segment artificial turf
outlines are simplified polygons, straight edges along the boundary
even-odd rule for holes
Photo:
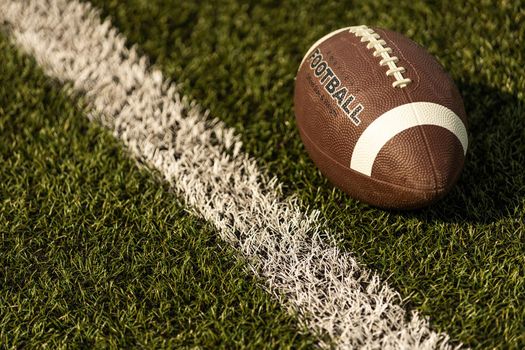
[[[285,193],[299,195],[306,205],[321,210],[329,223],[328,228],[340,233],[344,245],[362,263],[380,272],[407,300],[407,308],[416,309],[431,317],[432,325],[473,348],[525,348],[525,58],[521,44],[525,37],[525,11],[519,2],[466,1],[433,3],[373,1],[344,4],[306,1],[276,2],[270,1],[205,3],[186,1],[177,4],[159,0],[93,1],[113,23],[187,93],[240,133],[247,152],[284,184]],[[0,153],[2,164],[0,171],[0,347],[77,345],[81,346],[212,347],[304,347],[313,343],[311,336],[298,336],[294,320],[256,286],[227,248],[220,248],[212,228],[188,214],[164,184],[134,165],[107,132],[87,122],[75,103],[44,77],[30,60],[16,53],[3,36],[0,40]],[[451,194],[432,208],[410,213],[386,212],[358,203],[329,185],[310,162],[295,129],[292,103],[294,74],[305,51],[316,39],[337,28],[360,23],[383,26],[403,33],[429,49],[443,64],[460,87],[469,117],[470,147],[464,174]]]
[[[93,0],[119,29],[166,73],[180,84],[181,90],[238,131],[244,143],[244,149],[283,183],[285,193],[298,195],[307,206],[321,210],[331,229],[340,233],[345,249],[352,250],[359,261],[376,270],[408,300],[406,307],[419,310],[430,317],[435,328],[474,348],[525,348],[525,185],[525,53],[521,44],[525,39],[525,10],[520,1],[447,1],[426,3],[410,1],[367,1],[343,3],[322,1],[184,2],[173,3],[160,0]],[[311,44],[329,31],[355,24],[377,25],[401,32],[427,48],[444,65],[461,89],[469,119],[470,146],[464,173],[458,185],[444,200],[430,208],[415,212],[387,212],[358,203],[330,185],[318,172],[304,150],[295,126],[293,111],[293,87],[295,73],[303,55]]]
[[[149,171],[136,165],[107,130],[89,122],[79,105],[79,100],[70,98],[57,83],[49,80],[30,58],[20,54],[0,34],[0,272],[0,349],[38,348],[257,348],[305,348],[316,342],[279,303],[258,287],[254,277],[246,273],[243,264],[226,245],[219,241],[210,225],[190,214],[168,187]]]

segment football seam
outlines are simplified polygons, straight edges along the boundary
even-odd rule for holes
[[[420,125],[417,128],[422,136],[424,142],[427,155],[430,160],[431,164],[432,172],[434,180],[434,190],[437,195],[440,189],[441,189],[438,185],[438,178],[436,170],[436,164],[432,155],[429,142],[426,134],[423,127],[420,122],[419,115],[411,103],[415,102],[407,91],[404,91],[405,95],[408,100],[412,110],[417,120]],[[447,187],[445,186],[443,189]]]
[[[405,91],[413,92],[419,88],[421,80],[421,78],[418,72],[415,67],[410,60],[406,57],[402,51],[397,45],[394,40],[392,40],[388,34],[384,29],[380,28],[376,28],[377,31],[382,33],[382,36],[390,42],[390,46],[395,47],[398,55],[403,60],[411,67],[410,71],[414,73],[415,77],[412,81],[410,85],[404,88]],[[420,46],[415,42],[414,42],[409,38],[407,39],[411,41],[418,46]],[[409,72],[409,70],[406,71]]]
[[[303,128],[296,123],[302,134],[307,138],[310,145],[315,148],[318,152],[322,153],[325,157],[334,163],[351,172],[360,176],[364,176],[369,178],[380,183],[389,185],[406,190],[417,191],[421,193],[433,193],[438,195],[441,190],[447,189],[446,185],[442,187],[434,186],[432,188],[410,187],[405,186],[397,184],[365,175],[349,167],[338,161],[332,157],[315,144],[308,134],[304,130]]]
[[[350,32],[354,34],[358,38],[360,38],[360,42],[365,43],[366,41],[366,50],[374,49],[372,56],[382,58],[379,63],[380,66],[389,68],[386,72],[386,76],[394,78],[394,82],[390,85],[395,88],[405,88],[413,81],[409,78],[402,75],[407,71],[402,65],[398,65],[399,61],[398,57],[392,54],[392,49],[378,32],[372,28],[365,25],[360,25],[358,26],[354,26],[350,28]]]
[[[436,170],[436,165],[433,157],[430,151],[430,147],[428,139],[423,129],[425,128],[420,124],[417,128],[423,138],[427,155],[430,160],[432,167],[432,172],[435,185],[433,190],[437,193],[440,189],[444,189],[447,187],[438,187],[438,178]],[[395,47],[398,54],[407,63],[411,66],[413,71],[416,75],[418,77],[417,82],[417,86],[419,86],[420,78],[418,73],[415,68],[407,58],[402,51],[388,35],[385,31],[382,31],[385,38],[389,41],[390,45]],[[416,102],[412,97],[409,90],[402,89],[407,99],[409,104]],[[419,116],[416,110],[412,108],[414,114],[419,123]]]

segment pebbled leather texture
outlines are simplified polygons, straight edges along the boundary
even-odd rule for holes
[[[430,125],[417,126],[403,131],[388,141],[376,156],[370,177],[351,169],[350,165],[353,149],[360,136],[373,121],[385,112],[401,105],[413,102],[431,102],[447,107],[457,115],[466,127],[467,120],[461,96],[453,81],[439,63],[420,46],[400,34],[388,30],[371,27],[392,50],[390,55],[399,57],[397,65],[405,68],[404,76],[413,81],[404,88],[392,87],[395,77],[386,75],[388,67],[379,65],[381,58],[373,56],[374,48],[367,49],[367,43],[349,31],[344,31],[329,37],[314,49],[322,54],[324,60],[341,82],[339,88],[344,86],[356,98],[347,106],[351,109],[360,104],[364,107],[358,116],[361,122],[357,125],[344,112],[337,100],[328,93],[318,77],[313,73],[311,55],[305,59],[297,74],[295,86],[294,106],[297,124],[303,141],[310,156],[321,171],[332,183],[353,197],[372,205],[384,208],[405,209],[419,208],[431,204],[449,192],[459,177],[464,163],[464,149],[455,134],[441,127]]]

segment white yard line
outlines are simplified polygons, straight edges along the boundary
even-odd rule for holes
[[[339,250],[334,243],[335,234],[321,230],[322,220],[316,212],[307,213],[295,199],[283,199],[279,193],[279,184],[260,171],[255,161],[241,152],[241,143],[233,130],[212,119],[180,95],[175,84],[168,82],[160,71],[148,66],[146,58],[139,56],[135,49],[126,49],[125,38],[107,21],[101,21],[99,13],[88,4],[62,0],[0,0],[0,19],[16,46],[34,56],[47,75],[71,85],[74,91],[83,95],[88,102],[89,117],[104,124],[125,144],[133,156],[161,172],[192,210],[215,226],[222,239],[235,247],[246,260],[248,268],[264,282],[264,287],[299,317],[300,321],[319,337],[319,344],[323,347],[382,349],[433,348],[450,348],[448,335],[430,330],[428,321],[414,312],[408,316],[400,304],[400,296],[375,274],[357,264],[351,254]]]

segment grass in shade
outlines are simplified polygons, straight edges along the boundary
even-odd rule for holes
[[[224,1],[219,3],[185,1],[176,3],[157,0],[93,0],[121,31],[171,77],[180,84],[183,92],[194,98],[241,134],[247,152],[258,159],[260,165],[283,181],[285,194],[297,193],[308,207],[320,209],[332,229],[340,232],[345,249],[351,250],[362,263],[380,272],[406,299],[408,308],[416,309],[429,316],[437,329],[474,348],[525,348],[525,155],[525,52],[520,44],[525,40],[525,13],[519,1],[466,1],[418,2],[364,1],[348,3],[319,1],[260,1],[246,2]],[[293,98],[294,76],[303,55],[311,44],[326,33],[341,27],[356,24],[366,24],[386,27],[404,34],[427,48],[446,68],[457,83],[464,98],[469,118],[470,147],[464,173],[458,185],[445,199],[433,207],[415,212],[387,212],[358,203],[330,185],[316,169],[304,150],[294,123]]]
[[[42,74],[31,59],[20,54],[0,35],[0,293],[0,348],[227,348],[303,348],[311,346],[315,340],[298,327],[295,319],[282,309],[279,303],[259,288],[253,277],[244,272],[244,266],[218,238],[210,226],[189,213],[165,185],[147,170],[139,167],[126,155],[121,145],[104,129],[87,121],[76,101],[68,97],[60,87]]]

